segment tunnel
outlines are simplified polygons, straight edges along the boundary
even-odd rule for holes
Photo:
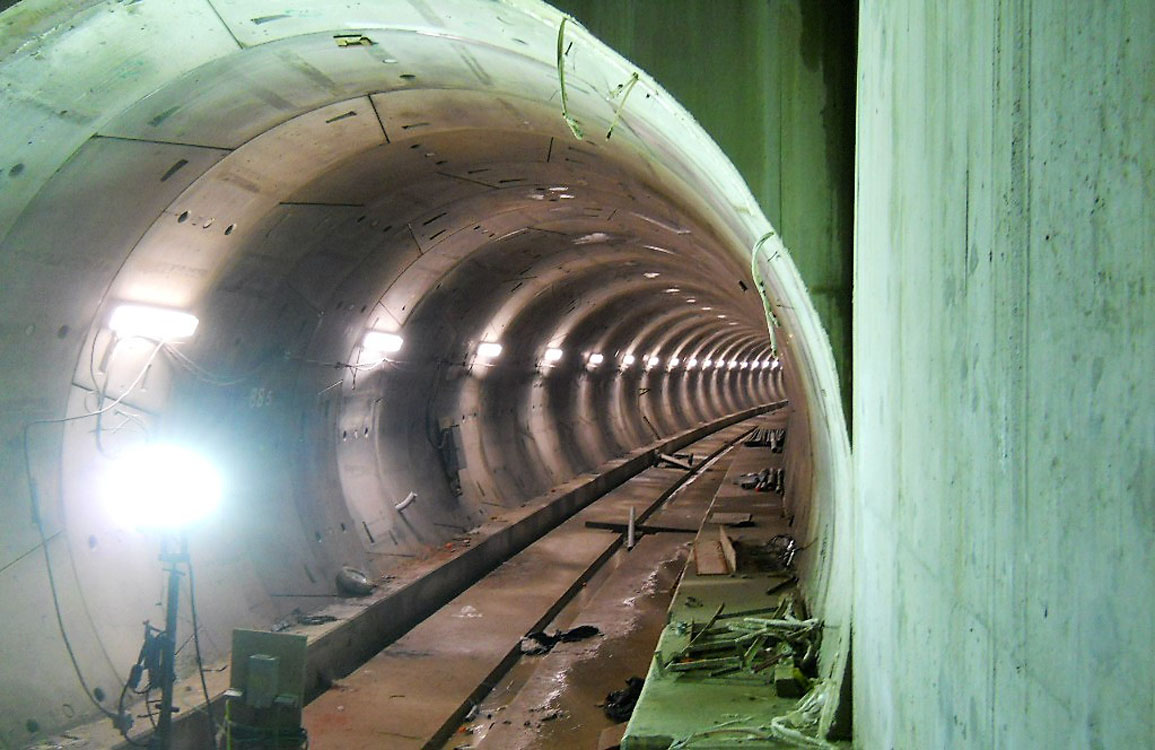
[[[993,0],[940,12],[922,3],[630,4],[452,0],[274,3],[263,0],[22,0],[0,13],[0,203],[3,531],[0,535],[0,747],[21,748],[107,719],[140,647],[142,620],[163,620],[157,538],[117,511],[109,486],[122,459],[158,442],[192,448],[220,471],[220,505],[187,530],[197,574],[197,646],[209,662],[226,661],[234,628],[268,630],[295,612],[315,610],[347,567],[379,580],[497,518],[535,503],[567,514],[662,452],[787,405],[786,507],[799,544],[798,589],[824,630],[817,671],[854,724],[840,738],[859,747],[1142,747],[1153,735],[1151,423],[1152,47],[1155,13],[1142,1],[1084,12]],[[338,660],[348,670],[384,645],[390,614],[353,632]],[[186,651],[176,676],[191,680],[197,669]],[[651,76],[668,67],[676,93]]]

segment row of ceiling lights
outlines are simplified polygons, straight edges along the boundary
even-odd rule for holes
[[[137,336],[163,341],[188,338],[196,331],[199,320],[187,312],[134,304],[123,304],[114,309],[109,322],[109,328],[122,337]],[[780,367],[779,359],[773,357],[760,359],[686,358],[671,356],[666,361],[666,370],[673,370],[680,367],[686,369],[776,369]],[[369,330],[362,340],[361,364],[379,362],[400,351],[404,344],[404,339],[396,333],[374,330]],[[478,344],[475,351],[477,360],[490,363],[501,355],[503,348],[499,342],[483,341]],[[564,350],[558,347],[548,347],[544,351],[540,364],[548,367],[558,364],[564,357]],[[587,352],[584,357],[587,368],[596,369],[605,362],[606,356],[599,352]],[[650,371],[662,364],[662,359],[654,353],[642,358],[643,368]],[[617,357],[620,369],[627,369],[638,361],[633,353],[624,353]]]
[[[694,357],[683,359],[672,355],[666,361],[666,370],[673,370],[680,367],[689,370],[700,369],[777,369],[781,364],[774,357],[749,360],[707,358],[700,360]],[[363,364],[382,361],[390,355],[400,351],[404,343],[403,337],[393,333],[372,330],[367,332],[363,340],[361,358]],[[475,351],[476,359],[484,363],[492,362],[501,355],[503,348],[499,342],[483,341],[478,344]],[[542,366],[551,367],[564,359],[565,351],[558,347],[547,347],[540,361]],[[588,352],[583,356],[588,369],[596,369],[605,362],[606,356],[599,352]],[[654,353],[642,358],[644,370],[652,370],[662,364],[661,358]],[[620,369],[626,369],[637,363],[637,357],[630,353],[623,353],[618,358]]]

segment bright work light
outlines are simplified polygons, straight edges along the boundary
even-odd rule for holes
[[[213,465],[204,457],[182,446],[167,444],[149,444],[141,447],[114,461],[105,478],[105,501],[111,513],[122,525],[129,527],[177,530],[204,518],[211,514],[219,504],[222,488],[220,476]]]

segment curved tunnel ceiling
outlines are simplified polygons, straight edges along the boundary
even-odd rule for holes
[[[233,478],[223,520],[194,543],[212,571],[204,618],[209,631],[274,621],[283,611],[282,591],[322,591],[342,563],[386,569],[391,555],[407,555],[655,439],[750,406],[789,395],[812,444],[800,463],[842,465],[846,447],[829,349],[792,262],[733,167],[688,115],[645,75],[628,87],[634,69],[574,24],[566,29],[564,92],[554,57],[562,15],[536,2],[472,3],[310,3],[297,12],[259,2],[206,5],[183,1],[165,9],[97,2],[71,18],[7,15],[9,38],[45,23],[33,46],[9,52],[0,70],[18,127],[0,154],[28,171],[1,184],[0,227],[13,292],[1,303],[21,338],[2,355],[9,370],[31,353],[44,365],[41,375],[13,379],[13,393],[37,393],[37,418],[79,417],[103,410],[96,428],[81,419],[32,435],[29,471],[51,490],[40,494],[51,528],[63,527],[76,578],[63,594],[66,607],[86,612],[75,637],[93,655],[83,666],[109,685],[135,647],[140,613],[150,606],[152,547],[104,518],[91,478],[111,458],[146,435],[175,435],[207,445]],[[124,301],[192,311],[201,320],[194,340],[169,347],[111,335],[108,316]],[[367,330],[400,334],[405,345],[383,359],[361,350]],[[836,469],[803,484],[832,504],[844,479]],[[750,263],[751,247],[776,316],[776,349]],[[64,668],[28,699],[74,689]],[[825,560],[845,541],[812,521]],[[500,342],[503,352],[492,363],[477,357],[479,342]],[[420,511],[402,516],[393,505],[415,491]],[[76,69],[76,59],[115,39],[97,62]],[[37,628],[32,616],[7,627],[16,634]],[[579,140],[561,112],[564,93],[567,112],[585,133]],[[549,346],[564,350],[560,361],[542,362]]]

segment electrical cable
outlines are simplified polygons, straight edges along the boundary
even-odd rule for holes
[[[775,236],[775,232],[771,231],[763,235],[755,244],[751,251],[751,274],[761,299],[768,322],[768,329],[771,339],[772,356],[779,357],[779,351],[777,337],[775,330],[780,324],[773,310],[766,291],[766,283],[757,264],[758,254],[766,242]],[[769,261],[773,260],[775,256],[770,256]]]
[[[130,727],[123,719],[125,712],[125,698],[134,679],[138,680],[144,669],[137,671],[143,665],[147,658],[146,653],[149,647],[149,630],[146,622],[146,629],[145,640],[138,655],[138,658],[131,671],[130,678],[123,683],[117,705],[117,719],[113,722],[123,738],[131,745],[135,747],[147,747],[147,744],[140,744],[127,735]],[[131,691],[138,696],[142,693],[132,686]]]
[[[199,626],[196,602],[194,573],[191,558],[185,560],[188,571],[189,579],[189,596],[192,621],[194,646],[197,666],[205,702],[206,711],[209,718],[211,730],[211,736],[216,739],[218,728],[205,676],[205,672],[199,637]]]
[[[179,366],[192,374],[200,380],[216,387],[233,387],[253,378],[258,371],[265,366],[265,362],[260,362],[247,372],[241,375],[227,377],[212,372],[190,358],[173,345],[164,343],[164,352]]]
[[[48,537],[44,527],[36,481],[31,468],[30,432],[33,427],[41,425],[63,424],[103,414],[118,406],[140,383],[156,355],[162,347],[158,344],[140,372],[121,396],[105,406],[94,411],[70,417],[36,420],[26,423],[22,431],[22,445],[26,483],[29,491],[33,521],[37,528],[41,549],[43,553],[56,622],[75,674],[89,701],[106,717],[118,722],[120,717],[105,707],[97,700],[84,677],[63,620],[58,591],[48,546]]]

